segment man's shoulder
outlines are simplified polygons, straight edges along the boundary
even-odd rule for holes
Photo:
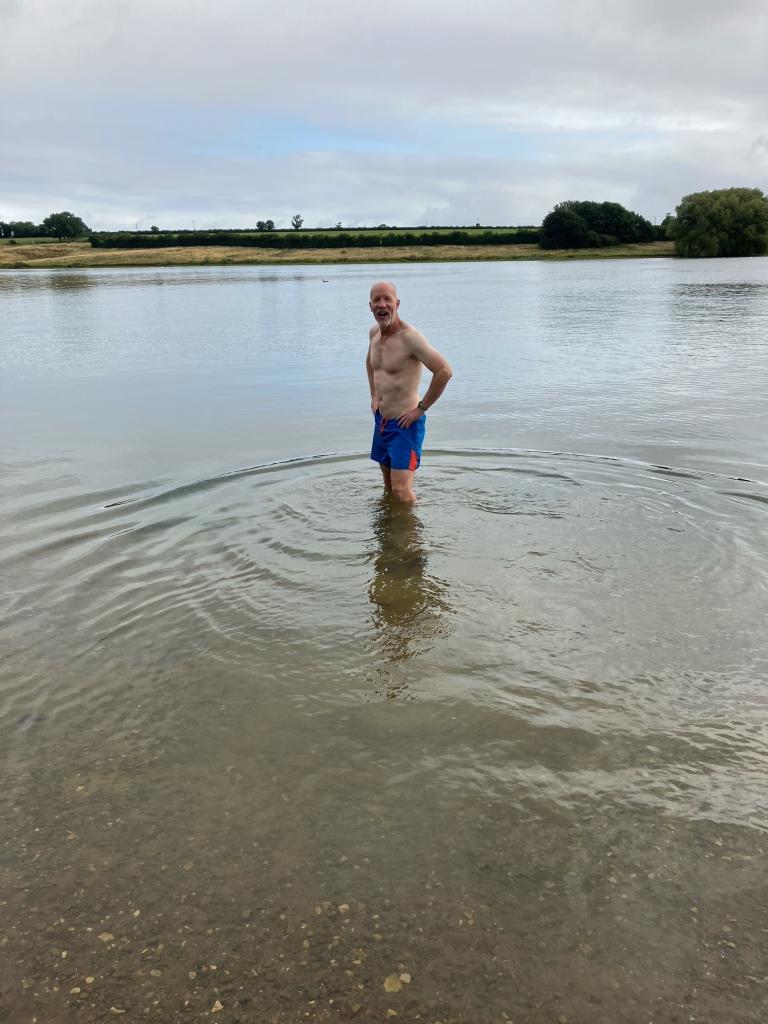
[[[427,343],[426,339],[419,329],[409,324],[403,325],[402,337],[404,342],[409,348],[414,347],[419,347]]]

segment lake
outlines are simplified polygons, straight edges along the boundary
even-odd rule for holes
[[[763,1022],[768,999],[766,901],[768,834],[768,259],[666,260],[2,272],[0,276],[0,417],[2,480],[0,727],[2,786],[0,1021],[35,1021],[389,1022]],[[455,377],[430,415],[414,510],[382,497],[379,469],[368,458],[372,425],[365,372],[369,285],[381,276],[398,283],[404,316],[450,359]]]

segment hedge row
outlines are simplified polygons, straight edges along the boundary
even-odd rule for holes
[[[540,232],[536,229],[500,229],[483,231],[455,229],[417,232],[376,232],[366,231],[337,233],[306,231],[244,233],[236,231],[187,231],[154,233],[138,232],[107,232],[91,234],[90,241],[92,246],[98,248],[153,248],[188,246],[247,246],[280,249],[329,249],[354,247],[405,246],[535,244],[539,242]]]

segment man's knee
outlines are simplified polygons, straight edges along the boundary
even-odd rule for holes
[[[393,497],[401,501],[411,501],[415,500],[412,485],[412,480],[410,478],[405,478],[396,477],[393,473],[392,484],[391,486]]]

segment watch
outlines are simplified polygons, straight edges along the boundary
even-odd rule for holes
[[[424,404],[422,400],[418,400],[417,406],[421,411],[426,412],[427,408]]]

